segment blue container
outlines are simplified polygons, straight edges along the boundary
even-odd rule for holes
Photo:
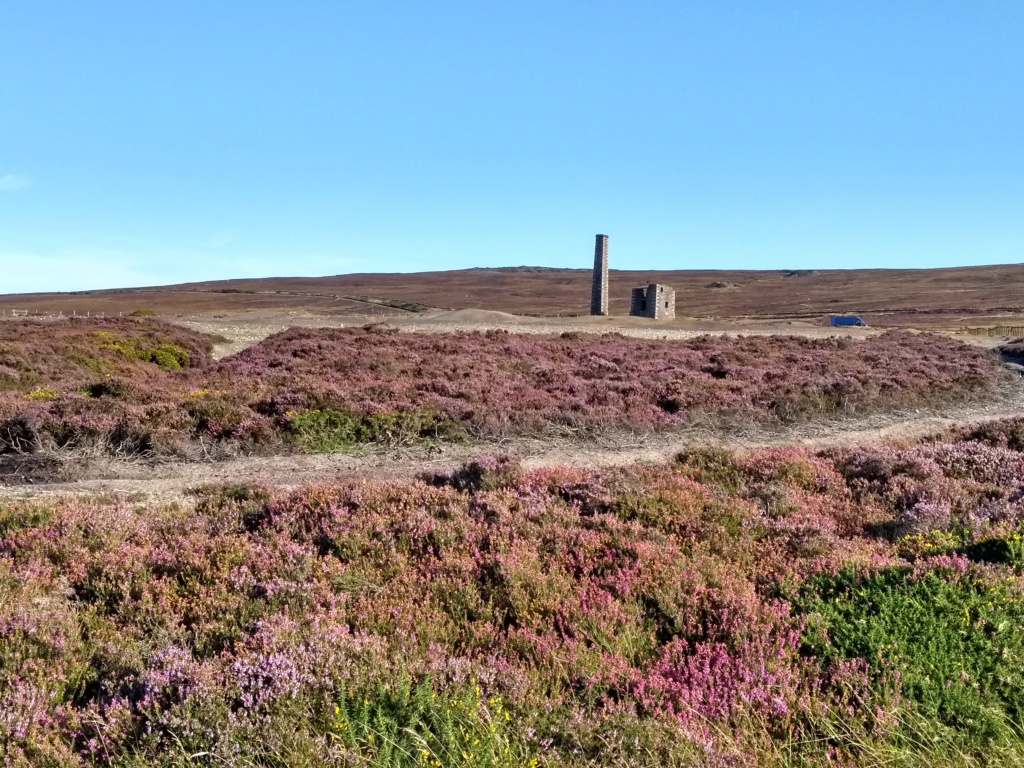
[[[847,315],[834,315],[829,318],[830,327],[868,327],[867,323],[857,316]]]

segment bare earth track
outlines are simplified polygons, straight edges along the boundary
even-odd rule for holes
[[[497,311],[464,309],[448,311],[436,310],[408,316],[371,319],[364,316],[326,316],[301,313],[245,312],[220,315],[184,315],[168,319],[194,330],[223,337],[228,341],[215,346],[214,357],[219,358],[238,352],[272,334],[294,327],[337,328],[365,326],[369,323],[380,323],[405,331],[424,333],[445,333],[459,331],[505,330],[512,333],[553,334],[568,332],[601,334],[614,333],[639,338],[662,339],[688,339],[704,334],[747,336],[785,334],[822,338],[836,335],[862,337],[880,332],[884,329],[818,327],[797,321],[714,322],[692,320],[669,324],[625,316],[564,318],[519,316]],[[966,341],[985,340],[989,337],[963,337]]]
[[[181,499],[194,487],[205,484],[252,483],[287,489],[311,484],[356,479],[410,478],[425,473],[448,470],[482,454],[499,452],[517,455],[527,468],[558,465],[585,468],[668,461],[679,452],[694,447],[724,446],[741,451],[786,444],[820,448],[917,439],[960,425],[983,423],[1024,414],[1024,381],[1007,385],[996,399],[985,402],[916,411],[897,411],[776,427],[749,425],[720,429],[697,425],[675,432],[672,439],[653,450],[640,433],[609,433],[596,438],[577,438],[565,435],[542,439],[519,439],[387,449],[369,449],[356,453],[318,454],[294,454],[264,457],[244,457],[208,462],[144,462],[97,461],[81,469],[81,479],[71,482],[0,486],[0,499],[71,493],[91,494],[108,493],[165,501]]]

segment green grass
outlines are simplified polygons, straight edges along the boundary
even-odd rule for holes
[[[887,699],[889,686],[894,686],[915,712],[956,742],[956,751],[978,756],[1000,743],[1024,743],[1024,602],[1015,587],[1015,578],[973,568],[961,573],[941,567],[918,573],[906,567],[890,567],[866,575],[849,568],[833,576],[814,577],[805,585],[795,605],[805,616],[804,650],[826,664],[862,658],[869,665],[872,694],[881,702]],[[897,731],[895,744],[910,737]]]
[[[403,768],[408,765],[435,768],[456,768],[474,766],[489,768],[536,765],[527,752],[508,732],[509,715],[499,697],[484,699],[478,687],[470,687],[456,693],[436,694],[428,679],[415,684],[408,676],[402,676],[393,687],[378,686],[366,697],[341,695],[328,734],[344,746],[348,756],[367,768]]]

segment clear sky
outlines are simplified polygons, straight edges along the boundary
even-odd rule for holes
[[[357,0],[283,2],[8,0],[0,3],[0,293],[156,284],[215,278],[426,270],[509,265],[590,266],[594,233],[609,233],[613,268],[747,268],[914,267],[1024,262],[1024,3],[1014,0],[845,1],[519,0],[512,2]]]

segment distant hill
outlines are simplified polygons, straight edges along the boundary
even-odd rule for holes
[[[258,309],[295,310],[333,314],[395,315],[430,309],[484,309],[518,314],[557,315],[588,314],[591,270],[521,266],[397,274],[355,274],[321,277],[284,277],[214,281],[170,286],[72,293],[0,295],[0,308],[71,312],[126,312],[144,308],[166,314]],[[612,270],[610,275],[611,313],[627,315],[631,288],[654,281],[671,285],[677,290],[677,314],[690,317],[816,319],[829,313],[852,312],[864,314],[873,325],[926,325],[966,321],[973,317],[1024,314],[1024,264],[924,270],[791,270],[757,271],[717,270],[638,271]]]

